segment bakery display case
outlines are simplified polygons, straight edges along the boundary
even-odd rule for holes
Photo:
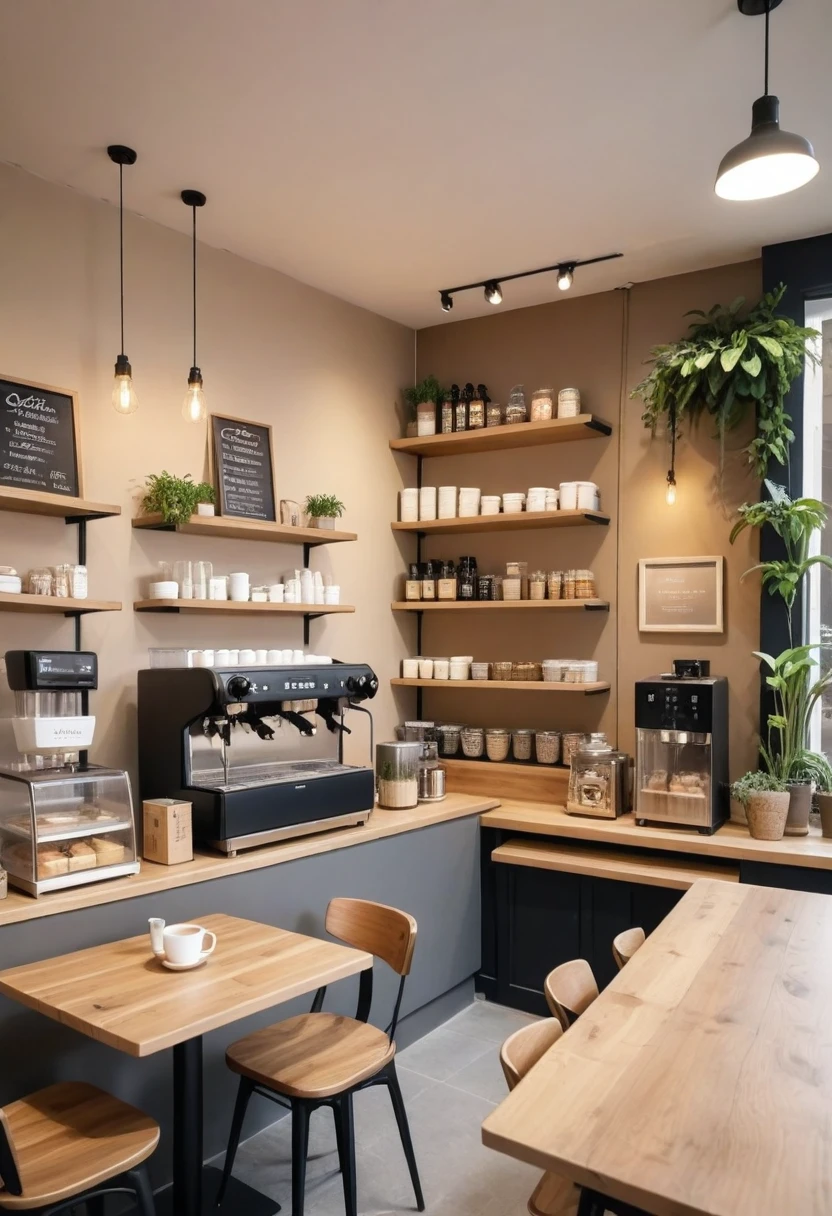
[[[35,896],[59,889],[139,872],[130,781],[126,772],[92,766],[86,769],[0,772],[0,864],[8,873],[10,884]]]

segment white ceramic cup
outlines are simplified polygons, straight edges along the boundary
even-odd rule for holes
[[[238,602],[245,602],[249,600],[250,590],[250,578],[247,572],[233,572],[228,577],[230,600]]]
[[[430,658],[421,658],[419,661],[419,677],[422,679],[433,679],[433,660]]]
[[[575,510],[578,504],[577,500],[578,486],[578,482],[566,482],[560,483],[559,490],[559,495],[560,509],[565,510]]]
[[[402,660],[402,677],[408,679],[414,679],[419,677],[419,658],[406,658]]]
[[[208,588],[208,596],[209,600],[228,600],[228,579],[224,576],[212,576],[209,581]]]
[[[255,661],[256,665],[266,665],[268,661],[268,650],[258,648],[255,653]]]
[[[272,666],[280,666],[282,659],[282,652],[277,649],[269,649],[267,652],[267,665]]]
[[[256,654],[255,650],[248,648],[239,650],[239,662],[243,665],[254,665],[256,662]]]
[[[215,663],[218,668],[226,667],[230,665],[230,653],[227,648],[215,649]]]
[[[284,584],[280,583],[270,585],[269,590],[269,601],[273,603],[283,603],[284,599],[285,589]]]
[[[167,961],[176,965],[193,965],[212,954],[217,944],[216,935],[198,925],[183,923],[165,927],[162,934],[164,953]],[[210,947],[205,944],[210,937],[211,941]]]

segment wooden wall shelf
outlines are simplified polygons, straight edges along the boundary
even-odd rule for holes
[[[20,594],[0,593],[0,611],[13,612],[31,612],[43,614],[54,614],[74,617],[97,612],[121,611],[122,606],[121,602],[86,599],[76,599],[63,597],[36,595],[24,593]]]
[[[312,546],[357,541],[357,534],[344,531],[290,526],[277,523],[224,516],[205,516],[193,515],[186,524],[175,525],[164,523],[160,515],[147,515],[132,519],[132,528],[140,530],[173,531],[184,534],[239,540],[248,540],[287,544],[302,544]]]
[[[67,522],[77,522],[121,515],[121,508],[117,505],[100,503],[80,498],[3,486],[0,486],[0,511],[32,514],[66,519]]]
[[[607,682],[577,683],[534,681],[466,680],[440,680],[396,677],[391,680],[392,686],[397,686],[436,689],[444,691],[453,690],[477,690],[481,692],[498,691],[532,692],[556,694],[591,695],[609,691],[611,685]]]
[[[399,612],[442,611],[478,611],[482,612],[509,611],[609,611],[609,602],[598,599],[582,599],[576,600],[462,601],[400,601],[391,603],[391,610]]]
[[[585,526],[592,525],[607,526],[610,522],[610,516],[597,511],[573,510],[562,510],[547,512],[526,512],[515,514],[504,514],[409,522],[393,521],[392,530],[424,535],[496,532]]]
[[[316,617],[334,614],[350,614],[355,612],[354,606],[344,605],[311,605],[245,601],[213,600],[160,599],[134,601],[133,607],[136,612],[228,614],[279,615],[299,617]]]
[[[739,882],[739,868],[735,866],[717,866],[696,860],[682,861],[661,857],[641,856],[590,847],[511,839],[492,851],[491,857],[494,862],[524,867],[537,868],[668,888],[686,890],[702,877],[733,882]]]
[[[504,450],[582,440],[605,438],[612,433],[611,425],[591,414],[581,414],[573,418],[515,424],[456,433],[392,440],[389,445],[392,450],[423,457],[442,456]]]

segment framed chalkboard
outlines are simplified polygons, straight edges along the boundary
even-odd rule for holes
[[[79,415],[77,394],[73,391],[8,377],[0,376],[0,486],[11,487],[74,497],[83,497],[82,477],[79,454],[80,450]]]
[[[639,628],[640,632],[723,633],[723,556],[641,559],[639,563]]]
[[[270,425],[218,415],[211,415],[211,437],[209,457],[222,515],[276,522],[271,429]]]

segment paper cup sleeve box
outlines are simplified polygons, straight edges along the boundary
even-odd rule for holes
[[[193,860],[192,807],[191,802],[168,798],[149,799],[143,802],[143,855],[145,860],[165,865],[179,864]]]

